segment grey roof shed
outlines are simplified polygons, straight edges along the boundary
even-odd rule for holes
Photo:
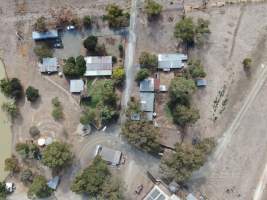
[[[44,73],[47,72],[47,73],[56,72],[58,71],[58,65],[57,58],[43,58],[42,62],[39,66],[40,68],[40,72]]]
[[[140,94],[141,110],[145,112],[153,112],[154,110],[154,103],[155,95],[154,93],[146,92],[141,92]]]
[[[120,163],[121,158],[122,154],[120,151],[114,150],[107,147],[102,147],[99,153],[99,154],[103,160],[104,160],[112,164],[113,165],[119,165]]]
[[[154,92],[154,78],[149,78],[142,80],[140,83],[140,92]]]
[[[85,76],[111,76],[112,74],[112,56],[102,56],[104,57],[98,56],[88,56],[90,57],[85,57],[86,63],[86,71],[84,75]]]
[[[60,179],[59,176],[55,176],[55,177],[47,182],[47,186],[52,189],[55,190],[56,190],[59,184]]]
[[[187,55],[178,53],[179,54],[159,54],[158,57],[158,68],[161,69],[165,70],[176,69],[180,69],[184,67],[184,62],[188,60],[188,59]]]
[[[73,93],[81,93],[79,92],[83,91],[84,87],[84,81],[81,79],[77,79],[79,80],[70,80],[70,92]]]
[[[35,40],[44,40],[51,39],[55,39],[59,37],[58,30],[52,29],[54,30],[50,30],[45,32],[41,32],[33,31],[32,34],[32,39]]]

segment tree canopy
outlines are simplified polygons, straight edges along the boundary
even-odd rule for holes
[[[114,4],[109,4],[106,8],[106,10],[107,14],[103,16],[103,19],[108,21],[109,27],[112,28],[118,28],[125,27],[129,26],[129,20],[130,16],[129,13],[125,12],[118,6]]]
[[[51,102],[53,106],[52,115],[55,120],[60,120],[64,118],[63,108],[60,101],[59,101],[58,97],[54,97],[56,98],[53,98]]]
[[[30,169],[26,169],[22,171],[20,176],[20,180],[25,184],[31,183],[33,180],[33,174],[31,170]]]
[[[6,79],[4,79],[0,80],[0,87],[1,91],[4,95],[8,97],[13,98],[16,100],[17,100],[23,96],[23,88],[19,79],[15,78],[10,79],[12,80]]]
[[[179,183],[186,181],[192,175],[193,171],[194,171],[200,168],[204,163],[206,159],[208,153],[210,153],[212,149],[215,145],[214,140],[210,138],[207,138],[202,141],[198,144],[192,147],[187,146],[178,144],[176,145],[175,152],[171,153],[170,155],[166,155],[162,158],[160,167],[164,178],[170,183],[173,179],[174,180]]]
[[[188,124],[192,124],[194,123],[200,118],[199,111],[193,108],[191,108],[181,105],[177,105],[174,111],[173,112],[173,118],[174,122],[182,127],[186,127]]]
[[[33,143],[17,143],[16,146],[16,151],[23,159],[27,159],[28,158],[33,159],[38,157],[40,151],[37,145]]]
[[[87,37],[83,42],[84,47],[89,51],[90,51],[94,52],[96,49],[97,44],[98,42],[98,38],[95,36],[91,35]]]
[[[5,160],[5,166],[4,170],[7,171],[14,173],[16,173],[20,171],[20,169],[18,161],[16,157],[14,156],[11,157],[6,159]]]
[[[123,83],[125,78],[125,72],[124,68],[120,66],[121,67],[116,67],[113,71],[112,75],[112,79],[113,79],[115,84],[119,86],[122,86]]]
[[[47,181],[44,176],[38,175],[39,176],[35,176],[32,183],[29,188],[28,193],[28,197],[31,199],[35,199],[35,197],[40,198],[46,198],[50,196],[51,196],[52,192],[52,188],[51,190],[47,185]]]
[[[90,166],[83,170],[82,174],[77,175],[71,186],[71,190],[76,193],[81,194],[87,194],[91,196],[95,196],[100,195],[103,189],[103,186],[106,180],[110,178],[110,173],[107,166],[106,162],[102,160],[98,155],[93,161],[93,162]]]
[[[126,137],[130,144],[134,145],[135,146],[139,149],[143,150],[150,153],[157,153],[160,151],[160,147],[158,139],[159,135],[159,131],[158,129],[154,127],[154,125],[149,122],[145,121],[132,121],[129,120],[123,125],[122,130],[122,134]]]
[[[35,31],[42,32],[43,32],[47,31],[46,18],[42,16],[38,18],[35,23],[34,26]]]
[[[162,5],[153,0],[145,0],[145,11],[148,16],[149,19],[153,19],[159,16],[162,10]]]
[[[64,143],[57,142],[53,142],[53,143],[47,146],[43,152],[43,158],[42,160],[43,164],[53,169],[60,169],[66,166],[72,162],[73,156],[72,152],[70,151],[70,147],[68,144]]]
[[[142,52],[139,58],[139,62],[141,67],[150,69],[154,69],[157,68],[158,64],[158,59],[156,55],[148,53],[149,52]]]
[[[6,186],[5,182],[0,182],[0,198],[1,200],[5,200],[7,195]]]
[[[92,26],[92,22],[91,17],[87,15],[88,16],[84,16],[83,20],[83,24],[86,28],[90,28]]]
[[[34,86],[29,86],[26,90],[26,94],[27,100],[31,102],[35,102],[38,98],[40,96],[39,94],[39,90],[33,87]]]
[[[8,101],[3,103],[2,106],[2,110],[6,112],[7,112],[7,114],[12,118],[10,119],[14,119],[19,114],[19,110],[17,106],[15,101],[12,99]]]
[[[124,200],[124,194],[123,190],[124,190],[123,184],[120,179],[116,178],[110,178],[103,184],[102,191],[100,199],[117,200]]]
[[[190,97],[192,93],[196,90],[196,87],[194,81],[186,79],[187,78],[181,77],[174,77],[176,78],[172,79],[169,90],[169,92],[171,103],[176,104],[178,103],[184,105],[189,105]]]
[[[143,68],[139,70],[136,75],[135,79],[138,83],[139,82],[149,77],[149,70],[145,68]]]
[[[38,45],[34,47],[34,52],[40,61],[42,61],[43,58],[49,58],[53,57],[53,53],[52,49],[47,46],[49,45],[41,44],[43,45]]]
[[[83,56],[80,56],[76,57],[76,59],[73,57],[69,57],[65,62],[63,66],[63,73],[68,77],[76,77],[83,76],[86,70],[86,62]]]
[[[202,43],[203,36],[209,33],[210,33],[209,26],[209,22],[210,21],[199,18],[196,24],[191,17],[186,17],[179,21],[175,26],[174,36],[178,39],[179,39],[185,44],[189,46],[191,46],[195,44],[196,42],[200,44]]]
[[[189,67],[189,72],[192,77],[192,78],[196,79],[194,78],[204,78],[206,75],[206,71],[205,73],[204,68],[200,61],[201,60],[195,60],[191,61],[188,63]]]

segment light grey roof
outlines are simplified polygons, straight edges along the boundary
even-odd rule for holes
[[[188,60],[188,59],[187,55],[183,54],[159,54],[158,57],[158,68],[163,69],[173,69],[177,68],[178,69],[183,67],[184,65],[184,63],[183,62]]]
[[[202,86],[206,86],[207,84],[207,80],[203,79],[197,79],[196,82],[197,86],[201,87]]]
[[[105,56],[101,57],[95,56],[88,56],[90,57],[85,57],[86,63],[86,71],[84,75],[87,76],[111,76],[112,74],[112,56]]]
[[[53,30],[55,29],[51,30],[50,30],[46,32],[41,32],[33,31],[32,34],[32,39],[34,40],[38,40],[53,39],[58,38],[59,34],[58,36],[58,30]]]
[[[140,94],[141,110],[147,112],[153,112],[154,110],[154,100],[155,96],[154,93],[149,93],[141,92]]]
[[[187,195],[186,200],[197,200],[196,196],[195,198],[194,195],[190,193],[191,194]]]
[[[148,121],[153,121],[153,112],[145,112],[145,116]]]
[[[47,182],[47,186],[50,188],[54,190],[56,190],[59,183],[59,179],[60,181],[59,176],[57,176]]]
[[[58,65],[57,58],[43,58],[42,63],[41,65],[40,63],[40,72],[57,72],[58,70]]]
[[[138,121],[142,118],[141,117],[140,113],[131,113],[131,120],[134,121]]]
[[[112,164],[113,165],[119,165],[120,163],[120,161],[122,153],[119,151],[111,149],[106,147],[102,147],[100,152],[99,154],[103,160],[104,160]]]
[[[81,93],[79,92],[83,91],[84,87],[84,83],[82,79],[77,79],[79,80],[70,80],[70,92],[75,93]]]
[[[153,92],[154,90],[154,78],[147,78],[140,82],[140,92]]]

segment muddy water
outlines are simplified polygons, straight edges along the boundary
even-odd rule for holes
[[[5,178],[7,174],[4,170],[4,160],[11,155],[11,136],[12,138],[11,132],[10,123],[5,113],[0,108],[0,181],[1,181]],[[4,66],[1,60],[0,61],[0,79],[3,79],[5,76]],[[5,95],[4,97],[2,93],[0,93],[0,107],[5,100],[6,100]]]

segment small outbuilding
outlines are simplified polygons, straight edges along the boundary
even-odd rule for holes
[[[122,154],[122,152],[116,150],[110,149],[110,148],[99,145],[97,145],[96,150],[96,155],[102,156],[101,157],[102,159],[110,164],[114,166],[119,165],[121,160]]]
[[[164,71],[170,71],[172,69],[179,69],[183,68],[185,63],[188,59],[188,57],[187,55],[178,53],[179,54],[159,54],[158,57],[158,68],[163,70]]]
[[[207,80],[205,79],[197,79],[196,82],[197,87],[203,87],[207,86]]]
[[[154,78],[149,78],[142,80],[140,83],[140,92],[154,92],[155,88],[154,82]]]
[[[55,177],[47,182],[47,186],[52,189],[55,190],[56,190],[59,184],[60,180],[59,176],[55,176]]]
[[[49,73],[47,74],[53,73],[58,71],[58,63],[57,58],[43,58],[42,61],[43,62],[39,64],[39,68],[41,73]]]
[[[197,199],[194,195],[190,193],[190,194],[187,195],[186,200],[197,200]]]
[[[84,75],[85,76],[111,76],[112,74],[112,56],[88,56],[90,57],[85,57],[86,65],[86,71]]]
[[[84,89],[84,81],[81,79],[77,79],[79,80],[70,80],[70,92],[73,93],[79,93],[83,91]]]
[[[59,37],[58,30],[52,29],[54,30],[49,30],[45,32],[41,32],[35,31],[32,32],[32,39],[36,41],[52,39],[57,39]]]

